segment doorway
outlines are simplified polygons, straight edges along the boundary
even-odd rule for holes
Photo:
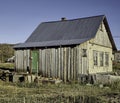
[[[38,75],[39,62],[39,51],[37,50],[32,50],[31,52],[32,62],[31,60],[31,65],[32,73],[37,73]]]

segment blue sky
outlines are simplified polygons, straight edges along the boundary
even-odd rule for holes
[[[115,36],[119,36],[119,38],[115,38],[114,39],[117,47],[120,49],[120,4],[120,0],[0,0],[0,43],[20,43],[25,41],[30,35],[34,30],[41,22],[52,21],[60,20],[61,17],[65,17],[68,19],[72,19],[84,17],[99,15],[103,14],[106,15],[112,34],[115,37]]]

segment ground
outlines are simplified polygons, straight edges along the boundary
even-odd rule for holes
[[[113,103],[114,100],[116,102],[114,103],[119,103],[120,101],[120,92],[119,94],[120,88],[113,91],[113,88],[107,86],[103,87],[102,88],[97,85],[82,85],[77,83],[67,84],[59,84],[55,85],[51,84],[45,84],[27,83],[9,83],[1,81],[0,82],[0,99],[1,103],[38,103],[75,103],[81,103],[79,102],[88,103]]]
[[[120,103],[120,81],[117,81],[111,84],[102,85],[100,84],[93,85],[89,84],[80,84],[76,82],[69,83],[63,84],[65,83],[58,84],[54,84],[46,83],[48,84],[34,83],[28,83],[22,82],[24,83],[19,83],[5,82],[0,80],[0,103]],[[116,73],[115,67],[114,70]],[[117,70],[119,70],[118,68]]]

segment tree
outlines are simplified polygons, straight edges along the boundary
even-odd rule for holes
[[[5,62],[6,60],[14,55],[14,52],[13,45],[7,44],[0,44],[0,62]]]

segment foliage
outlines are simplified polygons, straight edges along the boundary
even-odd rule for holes
[[[6,60],[14,55],[14,50],[13,47],[12,49],[13,45],[7,44],[0,44],[0,62],[5,62]]]
[[[113,61],[113,69],[116,70],[120,69],[120,62]]]
[[[117,80],[113,82],[107,85],[114,91],[116,91],[120,92],[120,80]]]

